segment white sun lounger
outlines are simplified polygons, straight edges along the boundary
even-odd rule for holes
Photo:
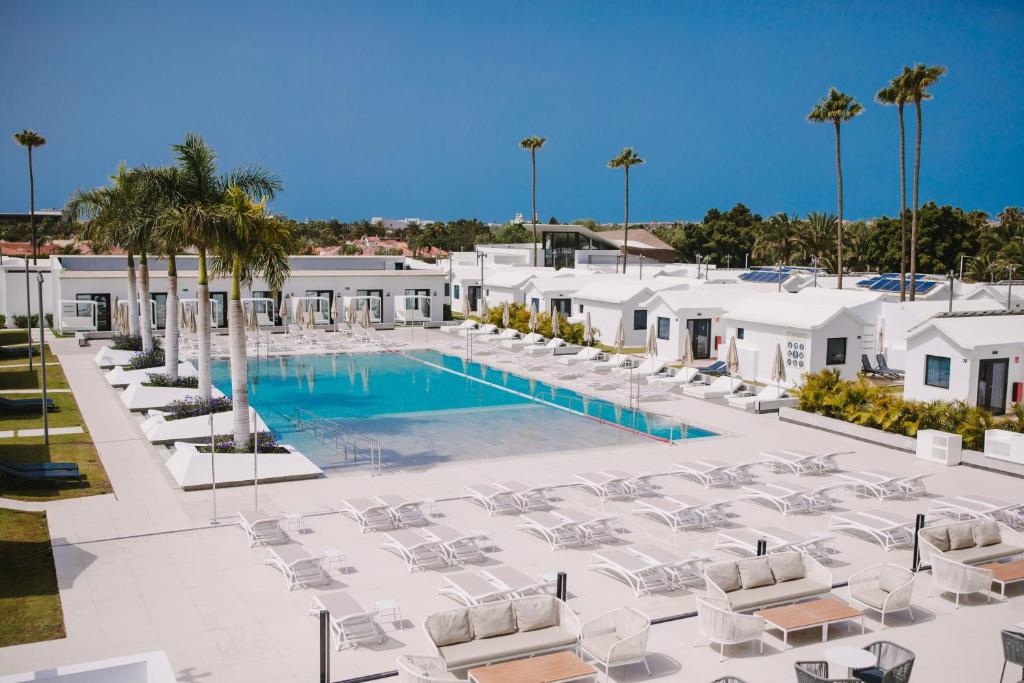
[[[772,385],[763,387],[755,394],[748,391],[737,392],[725,396],[730,406],[746,410],[753,410],[758,409],[759,404],[764,404],[764,408],[775,408],[779,405],[787,405],[782,403],[783,399],[789,399],[789,395],[785,388]],[[790,399],[790,403],[794,402]]]
[[[664,371],[667,364],[665,361],[655,358],[647,358],[632,368],[619,368],[620,372],[628,374],[634,378],[655,376]]]
[[[646,561],[652,566],[658,566],[666,570],[675,586],[690,585],[700,586],[704,585],[703,567],[712,561],[710,555],[703,553],[694,553],[689,557],[685,557],[675,552],[653,544],[636,544],[625,547],[626,552]]]
[[[326,583],[330,579],[321,567],[322,562],[321,558],[311,556],[302,546],[295,544],[286,544],[267,548],[268,553],[264,563],[278,569],[283,575],[287,589],[291,590],[298,586],[306,586]]]
[[[686,385],[683,390],[684,395],[702,399],[721,398],[740,389],[743,385],[741,381],[731,377],[725,376],[717,378],[709,384],[705,385]]]
[[[497,587],[483,577],[467,571],[460,571],[443,576],[441,582],[438,593],[451,598],[464,605],[470,606],[507,599],[509,595],[509,591]]]
[[[544,337],[536,333],[529,333],[518,338],[501,340],[500,346],[507,349],[518,350],[527,346],[541,344],[544,342]]]
[[[831,519],[829,530],[840,531],[858,537],[867,537],[876,541],[887,551],[903,546],[913,545],[915,522],[886,511],[874,510],[866,511],[852,511],[834,514]]]
[[[739,529],[727,529],[719,531],[714,542],[714,548],[728,551],[745,556],[752,556],[756,554],[757,543],[762,540],[766,542],[768,553],[782,552],[794,549],[791,541],[787,541],[746,528]]]
[[[598,372],[612,370],[619,368],[635,367],[638,362],[636,358],[627,354],[616,353],[611,356],[605,361],[598,361],[589,366],[591,370]]]
[[[556,362],[565,365],[575,365],[580,363],[593,362],[598,362],[606,356],[601,350],[595,347],[585,347],[574,354],[568,355],[562,355],[555,358]]]
[[[421,533],[428,539],[437,542],[451,563],[473,563],[486,561],[486,557],[479,547],[476,534],[466,534],[446,525],[438,524],[424,528]]]
[[[287,542],[288,537],[281,528],[280,520],[262,510],[247,510],[238,512],[238,524],[245,532],[250,547]]]
[[[439,569],[448,565],[445,552],[440,548],[438,542],[427,538],[418,531],[413,529],[398,529],[384,532],[384,540],[380,543],[380,548],[396,553],[406,561],[408,571],[412,572],[418,569]]]
[[[1016,512],[1023,505],[1008,502],[974,494],[967,494],[958,496],[937,498],[931,501],[929,508],[929,513],[942,515],[954,518],[959,520],[963,519],[982,518],[992,519],[1013,525]]]
[[[617,519],[615,515],[595,515],[589,512],[575,508],[568,507],[555,509],[550,512],[565,521],[575,524],[583,535],[586,542],[591,543],[612,543],[617,542],[618,538],[615,533],[614,526]]]
[[[555,337],[542,344],[529,344],[523,347],[522,351],[530,355],[539,354],[548,354],[553,355],[554,349],[566,346],[566,342],[562,338]]]
[[[315,595],[308,612],[315,617],[321,610],[329,611],[329,622],[336,649],[340,650],[345,647],[355,647],[367,643],[383,643],[387,637],[375,620],[376,612],[366,610],[345,591],[333,591]]]
[[[388,511],[396,524],[403,526],[423,526],[429,523],[421,508],[422,500],[409,500],[398,494],[384,494],[373,497],[376,501],[388,507]]]
[[[847,487],[859,495],[870,495],[882,500],[890,498],[902,497],[905,493],[903,488],[899,483],[901,476],[886,472],[862,470],[863,471],[839,473],[837,476],[847,482]]]
[[[808,491],[803,489],[795,490],[791,488],[774,484],[747,484],[742,487],[741,499],[753,501],[775,506],[784,516],[794,512],[808,512],[811,507],[807,500]]]
[[[518,597],[540,593],[549,592],[554,582],[549,580],[541,579],[535,579],[513,567],[506,565],[500,565],[480,570],[480,574],[501,590],[510,595]]]
[[[475,503],[487,510],[489,515],[517,513],[522,511],[522,506],[514,493],[504,488],[493,484],[482,483],[464,486],[467,494],[462,497],[468,501]]]
[[[637,501],[631,512],[636,515],[658,521],[669,527],[674,533],[683,529],[703,527],[702,518],[693,507],[681,505],[666,498],[656,498]]]
[[[835,554],[834,542],[835,538],[834,534],[820,533],[813,533],[809,535],[804,535],[774,526],[760,526],[749,530],[756,536],[767,539],[780,546],[785,545],[788,549],[797,550],[815,559],[821,560],[829,558]],[[753,550],[756,554],[756,545]]]
[[[519,502],[520,506],[524,511],[535,510],[548,510],[551,506],[548,497],[549,492],[551,488],[549,485],[529,485],[516,481],[497,482],[496,486],[505,489],[514,495]]]
[[[676,370],[675,374],[667,375],[662,375],[648,378],[651,384],[666,385],[672,388],[681,387],[690,384],[699,373],[698,368],[684,367]]]
[[[519,339],[523,336],[519,331],[512,328],[506,328],[499,330],[494,334],[482,335],[473,341],[477,341],[491,343],[496,341],[513,340]]]
[[[714,486],[725,486],[730,485],[732,481],[728,473],[729,466],[723,463],[710,464],[705,461],[692,461],[683,463],[673,463],[676,470],[672,474],[696,481],[707,488]]]
[[[455,325],[446,326],[441,328],[441,331],[450,334],[458,334],[465,330],[470,330],[478,328],[478,323],[472,320],[467,319]]]
[[[822,472],[819,455],[811,453],[805,454],[799,454],[786,451],[766,451],[761,454],[761,463],[769,467],[773,473],[790,472],[798,476],[806,474],[818,474]]]
[[[895,481],[905,496],[913,497],[927,495],[927,488],[923,481],[932,475],[930,473],[920,474],[900,477]]]
[[[593,494],[602,502],[617,498],[629,498],[630,496],[626,489],[625,483],[621,477],[613,476],[603,472],[589,472],[574,475],[573,486]]]
[[[702,525],[706,527],[720,524],[724,524],[728,521],[725,509],[732,504],[728,501],[716,501],[708,502],[682,494],[669,492],[663,494],[666,500],[679,505],[688,507],[700,516]]]
[[[985,505],[991,508],[987,514],[993,518],[1002,521],[1012,527],[1016,527],[1024,525],[1024,502],[1011,503],[1001,500],[978,494],[966,494],[958,497],[972,502],[973,503]]]
[[[537,536],[547,541],[553,550],[586,545],[586,535],[577,524],[548,512],[534,511],[521,515],[517,528]]]
[[[652,566],[647,560],[617,548],[605,548],[593,553],[587,569],[610,575],[627,583],[638,597],[647,594],[672,590],[675,584],[667,571],[659,565]]]
[[[361,532],[385,530],[395,528],[395,522],[389,511],[388,505],[365,498],[350,498],[342,501],[338,512],[355,520],[359,524]]]
[[[657,475],[648,473],[638,475],[621,470],[613,469],[600,470],[600,474],[620,479],[628,495],[635,497],[658,495],[651,481]]]
[[[834,508],[836,502],[832,496],[832,491],[846,488],[843,482],[830,481],[823,482],[819,480],[818,485],[809,487],[804,485],[806,480],[794,481],[780,478],[774,480],[769,484],[781,492],[785,491],[802,495],[807,504],[810,511],[819,510],[830,510]]]
[[[813,456],[821,473],[835,472],[839,469],[837,460],[837,456],[854,453],[854,451],[812,451],[804,449],[786,448],[781,452],[800,457]]]

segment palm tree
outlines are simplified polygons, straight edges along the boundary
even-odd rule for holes
[[[825,123],[830,122],[834,124],[835,136],[836,163],[838,187],[838,209],[836,269],[838,277],[837,287],[842,290],[843,276],[843,185],[842,177],[840,131],[841,123],[849,121],[863,112],[863,107],[850,95],[843,93],[832,87],[827,96],[812,109],[807,116],[808,121],[818,123]]]
[[[538,240],[537,225],[536,194],[536,152],[541,149],[546,142],[546,138],[534,136],[525,138],[519,142],[521,148],[530,152],[532,165],[532,208],[531,221],[533,225],[533,266],[538,265],[537,258],[537,244]]]
[[[241,300],[241,288],[243,284],[250,286],[255,276],[260,276],[271,290],[280,290],[289,272],[288,254],[293,245],[293,236],[290,224],[267,214],[265,198],[258,203],[250,199],[242,188],[232,185],[226,189],[214,248],[218,257],[214,264],[216,270],[231,276],[231,287],[228,310],[234,441],[238,447],[248,443],[250,435],[245,328]]]
[[[807,221],[797,235],[796,240],[802,261],[808,264],[815,255],[819,258],[818,266],[830,272],[835,270],[836,236],[837,220],[835,214],[825,214],[818,212],[810,212],[807,217]]]
[[[907,240],[905,219],[906,215],[905,160],[905,131],[904,108],[909,99],[905,84],[901,74],[891,80],[889,85],[879,90],[876,94],[876,101],[884,105],[897,105],[899,125],[900,202],[900,223],[901,231],[900,250],[900,301],[904,301],[906,297],[906,277],[907,273],[906,262]]]
[[[765,263],[790,263],[792,250],[797,241],[796,237],[800,219],[795,215],[791,217],[784,212],[780,212],[763,223],[756,237],[752,252],[754,257]]]
[[[182,228],[182,224],[174,218],[173,208],[180,194],[178,169],[173,167],[164,167],[155,169],[146,169],[146,181],[149,186],[148,194],[151,202],[159,213],[154,233],[155,247],[166,260],[167,274],[167,288],[165,304],[165,373],[172,382],[178,378],[179,346],[179,306],[177,284],[177,254],[190,243]]]
[[[914,102],[916,115],[916,132],[913,189],[913,201],[910,255],[910,301],[915,300],[916,290],[916,269],[919,193],[919,179],[922,135],[922,101],[931,98],[928,88],[936,83],[947,70],[945,66],[930,66],[920,63],[912,67],[905,67],[903,73],[900,77],[909,99]]]
[[[30,214],[31,236],[31,248],[33,265],[35,265],[37,260],[37,244],[34,205],[34,179],[33,156],[33,149],[39,147],[45,146],[46,139],[34,131],[26,129],[21,130],[23,131],[14,134],[13,137],[16,143],[28,149],[28,166],[30,185]]]
[[[625,215],[624,232],[622,252],[623,252],[623,274],[626,270],[628,249],[629,217],[629,172],[631,166],[644,164],[645,160],[640,157],[631,147],[625,147],[620,154],[609,161],[608,168],[623,168],[625,172]]]

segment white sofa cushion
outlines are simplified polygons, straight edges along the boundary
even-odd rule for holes
[[[558,610],[556,601],[550,596],[538,595],[518,599],[513,603],[517,627],[520,632],[526,632],[556,626],[558,622]]]
[[[737,561],[736,565],[740,575],[740,581],[743,589],[747,590],[775,584],[775,578],[772,572],[768,559],[765,557],[758,557],[749,559]]]
[[[515,632],[516,624],[511,603],[507,602],[497,602],[499,603],[477,605],[469,608],[469,619],[471,623],[474,638],[478,639],[504,635]]]
[[[451,645],[465,643],[473,639],[469,618],[468,609],[462,609],[433,614],[427,617],[425,625],[428,633],[436,646],[440,648]]]
[[[908,581],[908,577],[899,568],[888,565],[884,565],[879,573],[878,588],[886,593],[893,592]]]
[[[949,538],[946,527],[939,528],[926,528],[921,530],[920,535],[934,546],[941,552],[945,552],[950,549]]]
[[[947,529],[950,550],[960,550],[975,547],[974,532],[974,523],[950,525]]]
[[[735,562],[727,562],[709,565],[705,570],[706,577],[720,588],[723,592],[728,593],[740,589],[741,585],[740,575]]]
[[[499,637],[474,640],[442,647],[438,650],[450,669],[456,669],[479,663],[501,660],[542,651],[572,646],[576,645],[577,637],[559,626],[552,626],[525,632],[518,632]]]
[[[981,547],[997,544],[1001,542],[1001,534],[997,523],[992,520],[981,520],[973,524],[973,533],[975,545]]]
[[[807,578],[803,578],[747,590],[734,591],[726,596],[734,611],[746,611],[768,605],[793,601],[803,598],[829,593],[832,586],[827,586]]]
[[[780,583],[805,577],[804,565],[802,556],[798,551],[770,554],[767,559],[776,583]]]
[[[1020,547],[1001,542],[996,544],[981,547],[975,546],[959,550],[951,550],[943,554],[943,557],[966,564],[974,564],[992,561],[1021,554],[1024,550]]]

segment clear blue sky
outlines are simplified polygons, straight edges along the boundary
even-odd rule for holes
[[[14,130],[33,127],[50,141],[37,155],[37,206],[60,206],[74,187],[102,184],[119,162],[157,164],[170,161],[169,145],[194,129],[218,150],[223,166],[259,163],[279,173],[287,185],[274,208],[295,217],[473,217],[499,221],[529,210],[530,158],[516,143],[531,133],[549,138],[539,157],[539,213],[544,217],[622,220],[622,175],[605,164],[622,146],[631,145],[649,162],[633,174],[632,213],[635,220],[697,218],[711,205],[726,209],[739,200],[761,213],[835,210],[833,131],[803,118],[832,84],[856,96],[868,110],[843,130],[846,216],[867,217],[898,209],[896,110],[873,104],[873,94],[908,62],[941,63],[950,69],[925,111],[922,199],[997,212],[1007,205],[1022,205],[1024,182],[1024,2],[815,2],[770,3],[550,2],[170,2],[68,2],[3,0],[0,30],[0,174],[0,211],[27,209],[26,154],[9,139]]]

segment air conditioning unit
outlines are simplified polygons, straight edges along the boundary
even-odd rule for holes
[[[916,458],[944,466],[954,466],[961,464],[962,452],[962,439],[961,435],[934,430],[920,430],[917,434]]]

